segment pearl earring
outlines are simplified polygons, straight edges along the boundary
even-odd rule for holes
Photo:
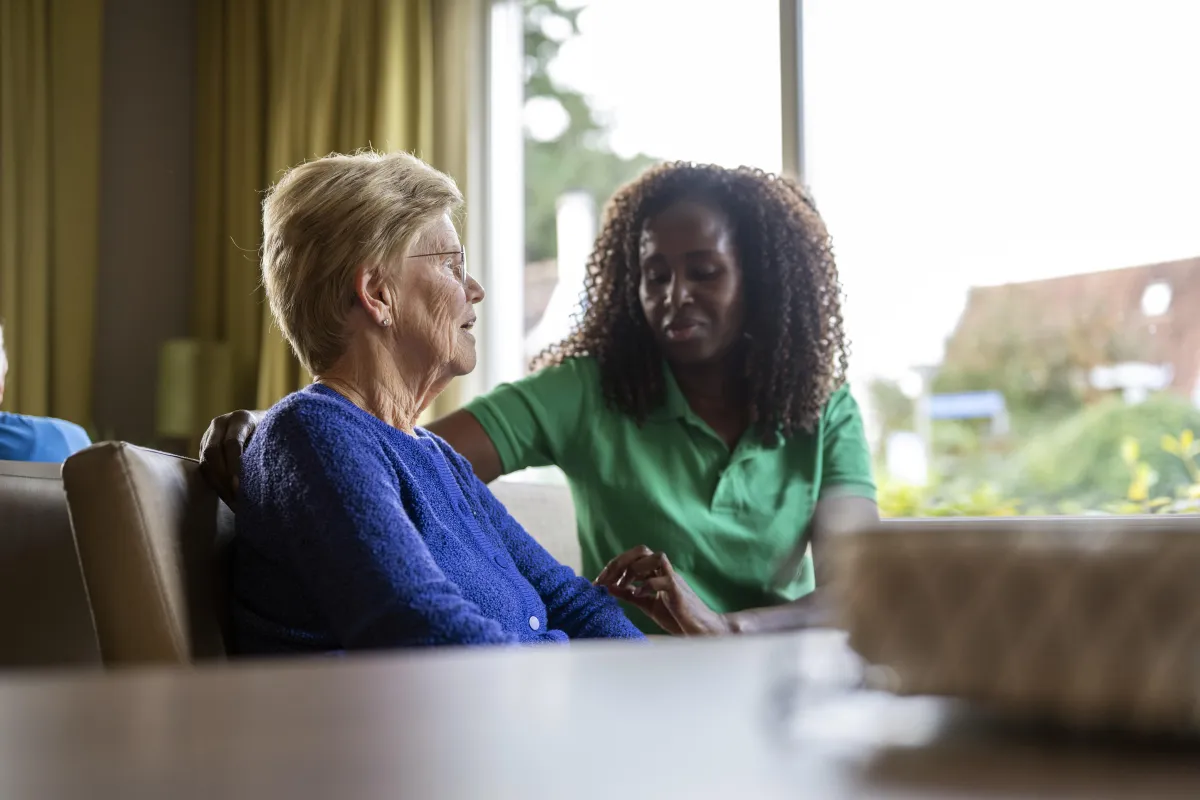
[[[384,318],[381,322],[382,325],[386,327],[390,325],[390,318]]]

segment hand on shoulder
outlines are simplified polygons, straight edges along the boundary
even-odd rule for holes
[[[242,456],[260,421],[260,415],[248,410],[238,410],[220,416],[212,420],[201,440],[200,449],[200,469],[203,476],[229,507],[234,509],[238,496]]]

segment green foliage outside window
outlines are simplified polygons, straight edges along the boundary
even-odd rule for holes
[[[560,104],[568,119],[567,126],[559,136],[550,141],[538,141],[526,133],[525,143],[526,213],[526,263],[555,258],[556,249],[555,213],[557,199],[567,191],[584,190],[593,197],[599,210],[619,186],[633,178],[657,160],[642,153],[626,159],[612,152],[607,143],[607,127],[581,93],[558,84],[551,75],[550,66],[564,43],[579,32],[578,21],[582,8],[563,8],[557,0],[525,0],[524,40],[526,65],[525,97],[527,101],[533,98],[548,98]]]
[[[1070,514],[1200,514],[1200,443],[1190,428],[1177,435],[1164,434],[1154,447],[1145,450],[1136,435],[1123,435],[1115,449],[1102,458],[1103,469],[1116,469],[1123,482],[1122,491],[1089,505],[1067,498],[1054,505],[1031,504],[1006,493],[994,483],[980,483],[971,489],[946,492],[936,485],[920,488],[883,481],[879,493],[880,514],[885,517],[939,517],[958,516],[971,517]],[[1183,479],[1163,482],[1163,464],[1172,475],[1183,474]]]

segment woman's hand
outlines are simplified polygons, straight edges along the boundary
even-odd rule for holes
[[[667,632],[676,635],[720,635],[730,633],[732,629],[725,617],[710,609],[695,593],[681,575],[676,573],[665,554],[655,552],[643,545],[634,548],[614,558],[594,581],[595,585],[604,587],[617,598],[627,601],[638,607]]]
[[[258,419],[253,411],[238,410],[213,419],[201,440],[200,467],[203,476],[230,508],[234,508],[238,494],[242,455],[258,424]]]

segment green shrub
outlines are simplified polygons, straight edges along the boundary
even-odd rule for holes
[[[1067,514],[1163,514],[1200,513],[1200,445],[1191,429],[1186,429],[1178,436],[1164,435],[1145,457],[1137,437],[1126,436],[1114,452],[1103,456],[1105,463],[1115,461],[1123,472],[1123,490],[1096,504],[1085,503],[1076,498],[1067,498],[1052,506],[1021,501],[1004,493],[992,484],[980,484],[966,491],[950,486],[915,487],[886,481],[881,484],[878,499],[881,516],[887,518],[964,516],[962,517]],[[1151,464],[1150,458],[1183,473],[1187,477],[1167,492],[1161,491],[1159,473]]]
[[[1130,483],[1130,465],[1121,453],[1135,442],[1139,461],[1154,479],[1153,488],[1160,495],[1172,497],[1195,481],[1184,459],[1160,447],[1164,438],[1188,430],[1200,430],[1200,412],[1184,399],[1162,393],[1138,405],[1128,405],[1114,397],[1082,410],[1035,438],[1018,452],[1012,461],[1014,470],[1000,481],[1007,493],[1020,497],[1026,502],[1054,506],[1065,504],[1097,508],[1125,495]]]
[[[881,516],[888,518],[921,517],[960,517],[1011,516],[1022,513],[1020,503],[1014,499],[1003,496],[993,484],[981,484],[969,490],[943,489],[936,487],[921,488],[898,483],[883,482],[879,488],[878,503]]]

